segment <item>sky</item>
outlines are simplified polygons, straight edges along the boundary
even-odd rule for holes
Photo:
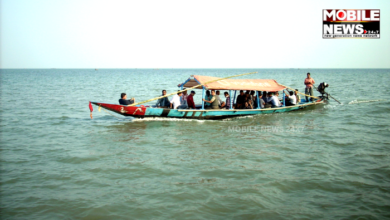
[[[0,69],[15,68],[390,68],[390,1],[361,0],[345,1],[280,0],[276,1],[245,0],[241,1],[225,0],[200,0],[194,1],[172,0],[144,0],[140,1],[122,0],[103,1],[99,0],[0,0],[1,23],[0,30]],[[381,39],[322,39],[322,9],[380,9]]]

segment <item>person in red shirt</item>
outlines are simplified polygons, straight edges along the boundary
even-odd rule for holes
[[[304,82],[304,83],[306,86],[305,90],[305,94],[308,95],[313,96],[313,86],[315,83],[314,79],[312,77],[311,79],[310,73],[307,73],[307,77]],[[306,102],[308,102],[309,100],[308,96],[306,96]],[[313,100],[313,98],[310,98],[310,101],[314,101]]]
[[[192,109],[196,109],[195,104],[193,100],[193,96],[195,95],[195,91],[191,91],[191,92],[187,99],[188,108]]]

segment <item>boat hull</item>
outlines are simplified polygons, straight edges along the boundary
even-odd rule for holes
[[[157,108],[146,106],[147,107],[139,106],[127,106],[115,104],[102,103],[98,102],[90,102],[93,104],[111,111],[115,112],[124,116],[130,116],[138,118],[153,117],[160,117],[188,119],[198,119],[205,120],[203,119],[215,120],[236,117],[253,115],[264,114],[269,114],[286,112],[300,110],[312,106],[324,104],[326,103],[322,100],[317,100],[319,101],[301,104],[293,106],[289,106],[276,108],[254,109],[234,109],[230,110],[220,109],[215,110],[189,109],[177,109]]]

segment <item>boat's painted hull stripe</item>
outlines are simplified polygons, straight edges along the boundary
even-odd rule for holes
[[[302,104],[297,106],[293,106],[276,108],[262,109],[257,110],[253,109],[249,110],[189,110],[182,110],[162,108],[139,107],[133,106],[126,106],[111,104],[92,102],[94,104],[123,115],[125,116],[142,117],[166,117],[183,118],[210,119],[214,119],[231,117],[240,116],[251,115],[266,114],[292,111],[305,108],[312,105],[323,104],[323,102],[309,103]]]

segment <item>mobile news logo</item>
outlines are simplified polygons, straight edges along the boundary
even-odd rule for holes
[[[380,39],[380,9],[324,9],[322,14],[323,26],[323,39],[340,39],[344,38],[369,39]]]

